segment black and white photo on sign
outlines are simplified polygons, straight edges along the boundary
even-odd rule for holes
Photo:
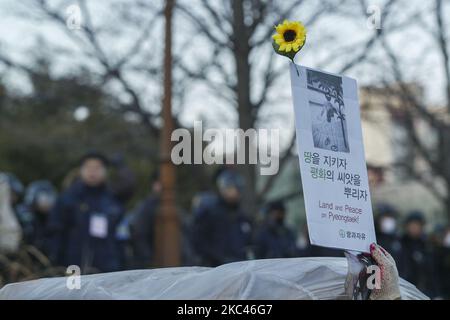
[[[342,78],[340,77],[312,70],[307,70],[307,86],[309,90],[308,97],[311,117],[313,141],[315,147],[336,152],[343,152],[347,153],[350,151],[348,139],[348,135],[346,122],[345,107],[343,97],[343,93]]]

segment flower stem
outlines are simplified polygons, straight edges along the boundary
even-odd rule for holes
[[[295,68],[297,73],[297,76],[300,77],[300,76],[297,66],[293,60],[293,58],[291,61]]]

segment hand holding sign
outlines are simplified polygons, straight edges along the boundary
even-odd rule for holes
[[[310,240],[313,245],[365,252],[369,252],[369,245],[375,241],[375,236],[366,165],[365,160],[356,81],[347,77],[327,73],[296,65],[291,65],[291,78],[299,156]]]

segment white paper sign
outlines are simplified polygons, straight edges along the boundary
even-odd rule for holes
[[[372,242],[376,242],[372,210],[364,151],[356,80],[291,64],[291,82],[295,113],[296,133],[310,242],[314,245],[364,252],[370,252],[369,247]]]
[[[99,214],[93,214],[90,218],[90,224],[89,228],[90,234],[92,237],[99,238],[103,239],[107,237],[108,233],[108,221],[105,215]]]

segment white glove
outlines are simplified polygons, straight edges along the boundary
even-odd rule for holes
[[[398,272],[395,261],[392,257],[387,251],[377,244],[373,243],[370,247],[371,255],[376,262],[380,269],[381,274],[380,289],[373,289],[373,290],[370,296],[370,300],[396,300],[401,299],[401,296],[399,284],[399,277]]]

